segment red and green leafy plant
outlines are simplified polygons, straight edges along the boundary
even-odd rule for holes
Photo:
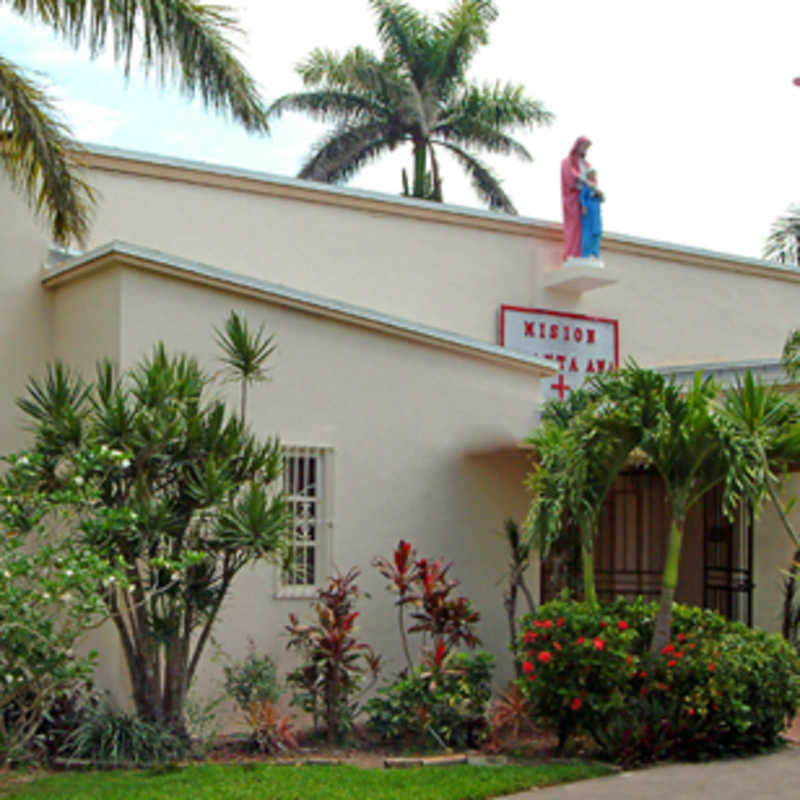
[[[281,712],[274,701],[268,699],[253,699],[248,705],[245,711],[245,720],[253,734],[255,742],[261,754],[277,754],[296,748],[298,744],[294,729],[291,715]]]
[[[522,736],[533,733],[535,729],[533,705],[517,683],[512,683],[493,703],[490,710],[489,723],[489,739],[484,748],[490,752],[498,752],[516,744]]]
[[[361,570],[353,568],[345,574],[331,578],[328,586],[317,591],[315,608],[317,620],[308,624],[301,624],[295,614],[289,614],[290,623],[286,628],[291,637],[286,648],[296,650],[302,655],[302,664],[286,678],[295,691],[292,702],[313,715],[316,730],[320,713],[324,719],[327,738],[330,743],[351,730],[360,695],[369,687],[362,688],[363,676],[368,673],[376,680],[379,671],[381,659],[368,644],[358,641],[355,636],[355,621],[359,614],[353,607],[362,594],[356,583]]]
[[[443,559],[433,560],[424,558],[416,559],[416,552],[408,542],[401,540],[393,553],[391,560],[381,557],[374,558],[372,563],[389,582],[389,589],[397,593],[398,622],[404,653],[410,671],[414,666],[408,646],[408,633],[421,633],[424,648],[428,640],[444,643],[447,648],[464,645],[470,649],[480,645],[480,640],[474,631],[481,615],[472,608],[465,596],[453,597],[452,592],[460,583],[447,575],[452,564],[444,565]],[[404,612],[406,606],[412,607],[409,615],[413,623],[407,628]]]

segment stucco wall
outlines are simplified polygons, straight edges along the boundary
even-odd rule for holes
[[[606,265],[620,274],[619,284],[577,295],[542,288],[542,279],[558,265],[560,243],[553,230],[540,225],[506,221],[500,216],[458,214],[414,209],[416,217],[390,195],[366,208],[355,207],[323,189],[313,192],[313,201],[290,196],[291,190],[261,181],[280,196],[228,188],[202,188],[185,182],[96,170],[91,175],[104,197],[92,235],[94,245],[117,238],[275,282],[329,296],[491,342],[498,341],[498,308],[505,303],[620,319],[621,357],[634,356],[644,366],[777,357],[789,328],[794,324],[800,295],[800,283],[739,272],[723,258],[694,259],[695,263],[683,263],[680,252],[609,241],[602,252]],[[204,180],[198,173],[171,171],[188,180]]]
[[[327,568],[345,570],[356,564],[365,571],[361,583],[373,598],[362,606],[364,636],[386,657],[389,673],[401,667],[393,601],[369,560],[377,554],[388,555],[400,537],[413,541],[421,554],[454,560],[453,573],[483,615],[480,632],[486,647],[499,655],[498,681],[510,676],[506,620],[499,585],[507,563],[505,545],[498,533],[506,516],[521,518],[526,506],[522,483],[528,464],[526,454],[514,446],[531,424],[539,393],[537,377],[525,372],[247,298],[132,269],[111,269],[53,290],[64,349],[73,347],[70,327],[83,360],[92,362],[105,352],[106,332],[96,323],[93,354],[77,344],[78,331],[85,327],[81,298],[88,300],[92,283],[105,290],[120,313],[105,315],[110,337],[118,323],[122,367],[130,366],[162,339],[171,350],[193,352],[210,373],[221,368],[211,334],[232,308],[244,312],[252,326],[264,323],[278,344],[268,381],[251,392],[247,417],[261,436],[278,434],[284,442],[331,447],[335,476],[333,487],[333,526]],[[274,654],[282,670],[290,664],[282,635],[288,612],[307,613],[308,599],[276,599],[275,569],[264,565],[242,572],[225,607],[215,636],[223,652],[241,656],[249,638]],[[117,652],[107,661],[106,652],[115,648],[114,632],[108,629],[92,642],[104,641],[100,681],[122,697],[126,685]],[[198,680],[198,692],[212,694],[220,679],[220,664],[208,660]],[[218,387],[233,404],[239,400],[235,386]]]

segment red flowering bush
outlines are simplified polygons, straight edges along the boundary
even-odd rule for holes
[[[607,757],[628,765],[670,756],[692,758],[760,752],[776,746],[786,722],[800,706],[800,659],[781,637],[728,621],[712,611],[675,605],[672,638],[655,658],[648,653],[657,603],[631,602],[621,600],[596,609],[577,602],[559,600],[542,607],[537,614],[527,617],[518,645],[525,660],[520,685],[531,700],[537,715],[556,729],[561,743],[574,733],[583,732],[592,735]]]
[[[593,733],[615,709],[623,705],[634,652],[643,651],[638,632],[625,619],[610,615],[602,609],[571,601],[556,600],[540,608],[536,613],[523,618],[523,631],[517,643],[524,670],[519,685],[531,702],[541,720],[554,727],[558,734],[561,747],[573,733],[583,732]]]

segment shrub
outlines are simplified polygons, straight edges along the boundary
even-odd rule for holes
[[[246,720],[253,734],[255,743],[260,753],[265,754],[275,754],[296,748],[298,743],[293,728],[291,716],[280,712],[274,702],[268,699],[252,700],[247,709],[245,715]]]
[[[326,588],[318,589],[316,604],[317,621],[302,625],[294,614],[289,614],[290,624],[286,627],[291,637],[286,649],[297,649],[301,654],[304,662],[288,676],[287,681],[296,690],[292,702],[313,715],[315,730],[320,712],[324,717],[328,741],[332,741],[349,732],[358,706],[358,698],[365,690],[361,685],[364,673],[369,672],[375,679],[380,669],[380,659],[368,644],[357,641],[354,635],[355,625],[359,612],[353,610],[355,602],[362,594],[355,582],[361,571],[353,567],[347,574],[334,577]]]
[[[277,672],[274,662],[268,654],[260,655],[256,653],[254,643],[250,639],[248,654],[242,661],[233,662],[224,666],[224,687],[226,692],[236,703],[242,711],[247,711],[253,702],[271,701],[276,702],[280,695],[280,690],[277,679]]]
[[[367,702],[368,727],[385,739],[401,739],[412,738],[424,743],[441,746],[464,746],[477,744],[486,735],[488,706],[491,695],[491,680],[494,663],[494,657],[486,652],[446,654],[445,645],[441,641],[436,654],[393,685],[380,690],[379,695]]]
[[[786,722],[800,705],[800,659],[781,637],[732,622],[709,610],[675,605],[671,639],[655,657],[647,653],[658,605],[640,600],[632,602],[621,600],[600,608],[566,600],[555,600],[524,620],[525,630],[519,640],[525,676],[518,684],[532,700],[537,714],[556,728],[562,745],[572,733],[590,733],[608,756],[627,764],[653,760],[668,755],[690,758],[759,752],[776,746]]]
[[[81,724],[68,741],[68,749],[71,757],[87,759],[97,764],[110,765],[130,764],[140,766],[177,760],[185,756],[188,751],[188,743],[164,726],[144,720],[115,708],[109,701],[105,700],[89,711]]]

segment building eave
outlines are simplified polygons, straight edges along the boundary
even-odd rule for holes
[[[40,277],[43,287],[50,290],[111,266],[131,267],[267,301],[274,304],[327,318],[505,366],[526,371],[538,377],[547,377],[558,373],[551,361],[515,352],[502,347],[333,299],[316,295],[124,242],[112,241],[100,247],[61,262],[57,266],[45,269]]]

